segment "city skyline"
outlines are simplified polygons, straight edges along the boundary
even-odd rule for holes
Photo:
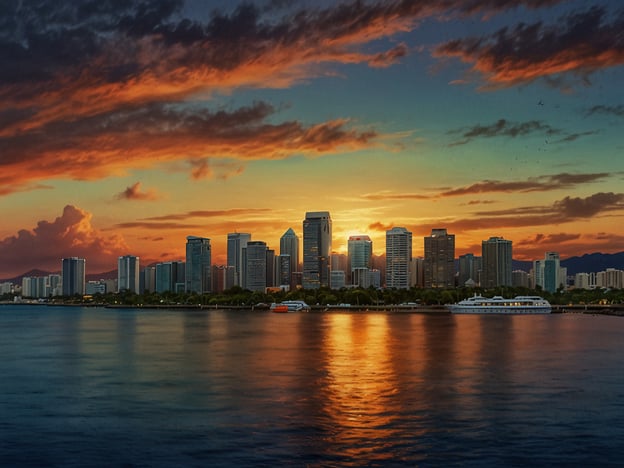
[[[455,257],[481,251],[481,242],[495,235],[513,241],[514,259],[535,261],[554,250],[563,258],[594,252],[624,252],[624,236],[619,228],[624,214],[623,105],[620,88],[624,78],[624,9],[616,0],[420,1],[270,1],[176,0],[128,1],[121,5],[44,0],[36,5],[21,1],[0,11],[3,31],[0,35],[0,196],[0,277],[12,277],[34,268],[57,271],[60,258],[87,258],[87,272],[110,271],[121,255],[138,255],[143,265],[184,259],[186,236],[211,238],[212,264],[227,264],[227,234],[242,231],[278,250],[281,235],[292,227],[301,240],[305,212],[321,210],[331,213],[334,251],[346,254],[349,236],[370,235],[375,256],[384,253],[386,230],[402,225],[418,239],[441,227],[456,236]],[[414,241],[413,256],[424,256],[423,244]]]

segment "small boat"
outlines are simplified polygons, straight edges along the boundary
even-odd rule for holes
[[[451,313],[462,314],[544,314],[551,313],[551,304],[545,299],[538,296],[517,296],[512,299],[507,299],[500,296],[495,296],[491,298],[475,295],[475,296],[461,301],[455,304],[448,304],[447,307]]]
[[[271,304],[270,309],[273,312],[280,313],[284,313],[302,311],[309,311],[311,307],[301,300],[289,300],[279,303],[275,303]]]

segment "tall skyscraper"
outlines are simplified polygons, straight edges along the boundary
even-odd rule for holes
[[[395,227],[386,232],[386,287],[390,288],[405,289],[409,289],[410,277],[409,267],[412,260],[412,233],[403,227]]]
[[[347,272],[348,278],[351,284],[357,284],[354,280],[354,270],[358,269],[358,276],[362,275],[361,269],[364,268],[370,269],[372,266],[372,241],[368,235],[358,235],[356,236],[350,236],[348,240],[348,261]]]
[[[491,288],[501,286],[512,286],[512,241],[503,239],[502,237],[492,237],[486,241],[482,241],[482,264],[481,287],[486,288]]]
[[[279,256],[288,255],[290,260],[290,270],[291,274],[295,272],[299,271],[299,238],[291,227],[281,236],[280,241],[280,247]],[[289,283],[291,282],[289,279]]]
[[[201,237],[192,236],[188,236],[186,246],[185,291],[200,294],[206,293],[211,291],[211,250],[210,239]]]
[[[463,255],[459,256],[459,268],[458,287],[464,287],[468,281],[470,286],[474,286],[480,284],[481,261],[481,257],[475,256],[471,252]]]
[[[117,291],[119,292],[127,290],[137,294],[140,292],[139,285],[139,257],[129,255],[118,257],[118,274]]]
[[[253,291],[257,291],[264,292],[267,286],[267,244],[262,241],[249,241],[246,246],[244,256],[246,264],[245,268],[246,278],[246,289]]]
[[[303,222],[303,276],[302,281],[304,289],[316,289],[320,287],[328,287],[330,278],[330,258],[332,238],[332,223],[329,212],[307,212],[305,220]]]
[[[141,276],[143,277],[141,293],[150,292],[156,292],[156,268],[153,266],[147,266],[143,271]]]
[[[244,283],[245,275],[244,273],[243,250],[251,239],[251,234],[247,233],[228,233],[227,242],[227,266],[234,268],[234,282],[230,285],[229,276],[226,285],[226,289],[236,286],[247,287]]]
[[[566,282],[566,271],[560,267],[560,258],[558,252],[546,252],[543,260],[534,261],[534,267],[533,271],[535,280],[535,285],[540,287],[547,292],[554,293],[561,286],[565,286]]]
[[[286,286],[290,289],[295,287],[292,286],[293,276],[291,270],[291,260],[290,255],[286,254],[276,256],[276,278],[277,282],[276,286]]]
[[[165,262],[156,264],[155,269],[155,291],[159,293],[170,291],[171,292],[183,292],[186,290],[185,275],[186,273],[185,262],[177,261],[170,262]]]
[[[453,288],[455,285],[455,268],[454,264],[455,244],[455,236],[452,234],[448,234],[446,229],[433,229],[430,236],[424,237],[424,278],[425,288]]]
[[[62,259],[62,292],[64,296],[79,295],[85,295],[85,259],[74,257]]]

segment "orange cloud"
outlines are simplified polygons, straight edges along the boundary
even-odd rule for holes
[[[204,23],[183,18],[182,0],[107,2],[96,4],[42,0],[36,3],[20,2],[19,7],[0,10],[0,24],[17,33],[0,36],[0,47],[10,53],[0,55],[0,152],[1,194],[39,187],[37,182],[48,178],[90,180],[170,161],[191,161],[191,176],[196,179],[211,177],[226,178],[241,172],[245,165],[215,172],[206,155],[237,160],[286,158],[295,155],[316,156],[371,147],[381,138],[373,129],[358,129],[348,117],[307,125],[297,121],[275,123],[273,106],[260,102],[231,111],[214,111],[187,103],[192,97],[210,98],[214,93],[252,87],[271,88],[285,87],[325,73],[324,67],[337,63],[359,63],[374,67],[387,67],[408,54],[409,47],[402,43],[381,52],[377,41],[413,29],[421,19],[437,15],[491,13],[523,5],[532,8],[556,4],[559,0],[499,0],[492,2],[457,0],[370,1],[342,3],[324,8],[301,8],[279,18],[245,2],[228,14],[216,12]],[[374,47],[371,52],[362,50],[370,44]]]
[[[144,107],[121,109],[115,112],[96,115],[79,121],[51,123],[37,130],[10,137],[0,138],[1,168],[0,182],[7,192],[22,190],[37,180],[55,178],[70,178],[80,180],[90,180],[124,172],[130,168],[142,168],[169,161],[192,160],[192,177],[199,178],[211,175],[205,154],[248,160],[259,159],[282,159],[297,154],[316,156],[341,151],[351,151],[370,146],[376,136],[376,132],[351,129],[347,120],[336,120],[309,126],[293,121],[274,124],[267,122],[275,111],[268,103],[258,102],[231,112],[202,110],[198,112],[173,105],[154,104]],[[221,166],[217,174],[224,178],[242,171],[242,165],[231,167]]]
[[[620,12],[611,18],[604,8],[595,6],[585,12],[577,13],[561,19],[555,25],[546,26],[541,23],[521,24],[512,29],[505,28],[488,37],[456,39],[438,46],[434,53],[435,57],[455,57],[465,63],[472,64],[471,72],[483,77],[487,83],[486,88],[507,87],[530,82],[540,78],[547,79],[548,83],[559,86],[564,86],[562,79],[563,75],[571,73],[585,80],[592,72],[624,64],[624,44],[620,33],[624,28],[624,14]]]
[[[0,240],[0,276],[9,277],[23,273],[34,268],[39,268],[49,271],[60,271],[62,258],[74,256],[86,259],[86,267],[88,272],[96,273],[115,269],[118,256],[128,254],[128,247],[122,237],[116,234],[106,235],[94,228],[91,223],[91,214],[75,206],[68,205],[63,208],[63,213],[52,222],[41,220],[32,230],[22,229],[16,235]]]

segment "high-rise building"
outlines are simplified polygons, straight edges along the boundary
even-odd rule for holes
[[[211,292],[211,250],[210,239],[201,237],[192,236],[188,236],[186,246],[185,291],[200,294]]]
[[[166,292],[185,292],[185,262],[177,261],[173,261],[171,262],[165,262],[156,264],[155,269],[155,291],[159,293]]]
[[[308,289],[317,289],[320,287],[328,287],[330,278],[330,258],[332,238],[332,222],[329,212],[307,212],[305,220],[303,222],[303,276],[302,280],[303,288]]]
[[[251,233],[228,233],[227,242],[227,266],[234,267],[234,282],[231,284],[226,282],[226,289],[236,286],[247,287],[244,283],[245,276],[244,271],[243,250],[251,239]]]
[[[433,229],[430,236],[424,237],[424,280],[425,288],[453,288],[455,285],[455,268],[454,264],[455,244],[455,236],[452,234],[448,234],[446,229]]]
[[[474,286],[480,284],[481,261],[481,257],[475,256],[471,252],[463,255],[459,256],[459,266],[458,285],[459,287],[470,286]]]
[[[371,278],[371,269],[364,267],[357,267],[352,269],[351,274],[351,285],[365,289],[371,286],[372,283]]]
[[[338,290],[345,287],[345,272],[341,270],[332,270],[330,273],[330,288]]]
[[[512,241],[503,239],[502,237],[492,237],[486,241],[482,241],[482,264],[481,287],[486,288],[492,288],[500,286],[512,286]]]
[[[139,285],[139,257],[129,255],[118,257],[118,280],[117,282],[118,292],[127,290],[137,294],[140,292]]]
[[[280,248],[279,255],[282,256],[288,255],[290,264],[289,267],[289,275],[288,282],[282,284],[290,284],[294,288],[292,280],[292,274],[299,271],[299,239],[293,229],[289,228],[282,236],[280,239]]]
[[[212,281],[211,291],[215,293],[219,293],[224,291],[225,287],[225,283],[227,272],[228,267],[224,265],[212,265],[211,281]]]
[[[390,230],[386,231],[386,287],[390,288],[405,289],[409,289],[410,277],[409,267],[412,260],[412,233],[403,227],[394,227]]]
[[[529,288],[529,274],[522,270],[513,270],[512,273],[512,286],[516,287]]]
[[[79,295],[85,295],[85,259],[74,257],[62,259],[62,291],[64,296]]]
[[[37,298],[47,298],[49,295],[49,290],[48,277],[22,277],[22,289],[21,291],[22,297]]]
[[[248,241],[244,253],[245,262],[246,284],[246,290],[265,292],[267,285],[267,244],[262,241]]]
[[[350,284],[357,284],[354,280],[354,270],[363,268],[370,269],[372,268],[372,241],[368,235],[359,235],[355,236],[350,236],[348,240],[348,255],[347,274]],[[361,270],[357,276],[361,277]]]
[[[59,274],[50,274],[48,277],[49,293],[53,296],[58,296],[62,295],[62,276]]]
[[[540,287],[545,291],[552,293],[556,292],[558,288],[566,285],[566,281],[567,269],[560,267],[560,258],[558,252],[546,252],[543,260],[534,261],[533,270],[535,281],[535,285]]]
[[[282,287],[286,286],[290,289],[292,287],[292,281],[293,277],[292,273],[290,269],[292,264],[290,255],[286,254],[281,254],[276,257],[276,270],[277,284],[275,285]]]
[[[156,268],[153,266],[149,266],[143,269],[141,276],[142,277],[141,286],[141,293],[150,292],[152,293],[156,291]]]
[[[330,271],[346,271],[348,266],[348,258],[346,254],[334,251],[330,255]]]
[[[413,257],[410,266],[410,286],[414,286],[420,288],[424,287],[424,257]]]

